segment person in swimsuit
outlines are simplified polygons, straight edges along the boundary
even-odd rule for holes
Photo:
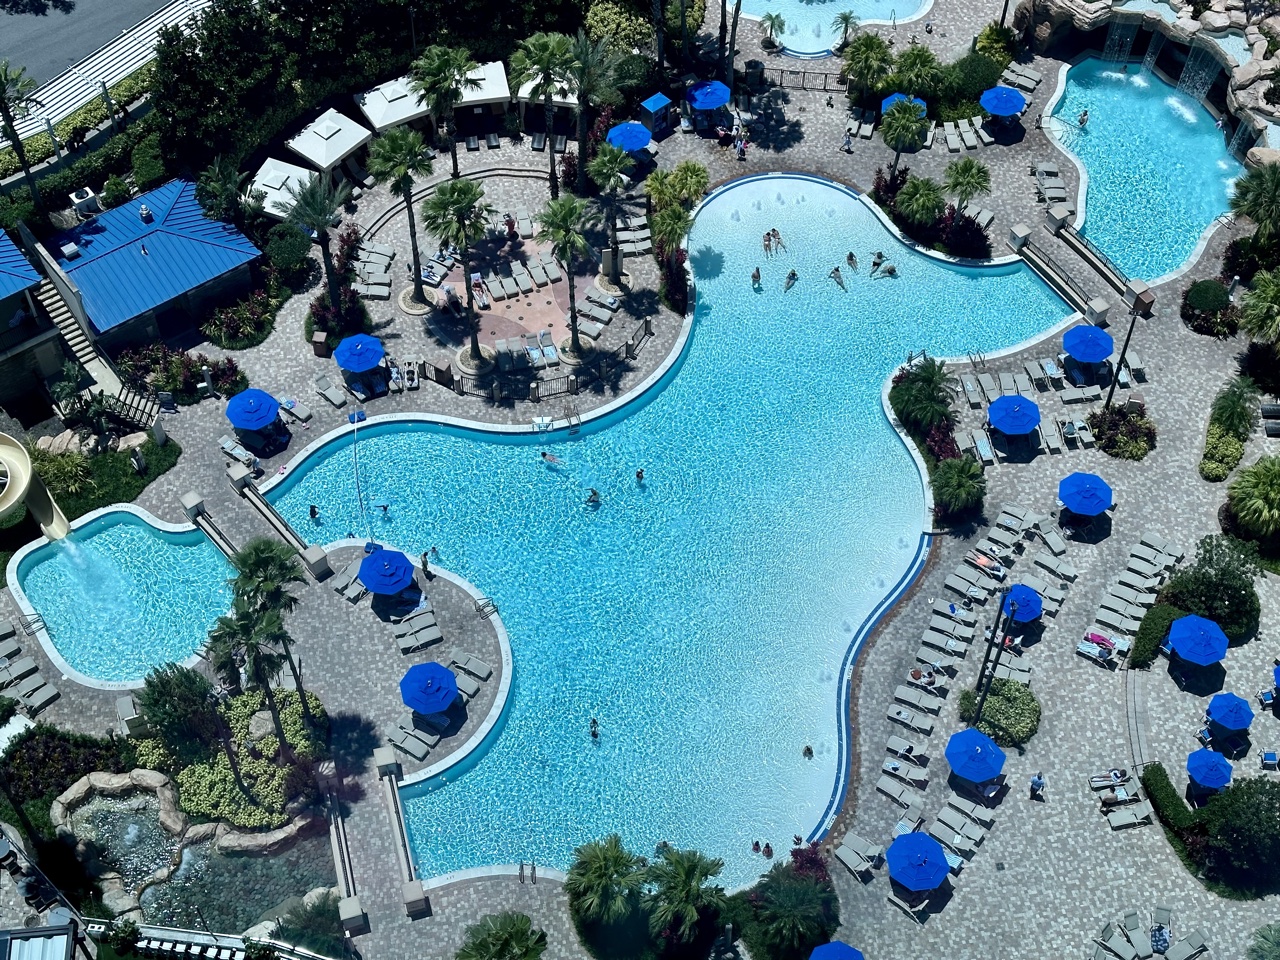
[[[846,288],[841,273],[839,266],[835,266],[830,272],[828,276],[832,279],[840,286],[842,290]]]
[[[847,253],[846,262],[849,267],[855,271],[858,269],[858,262],[854,253],[851,251]]]
[[[871,272],[873,274],[877,272],[886,259],[885,254],[881,251],[877,251],[872,259]]]
[[[798,274],[793,268],[788,274],[786,278],[784,290],[789,290],[798,279]]]
[[[761,281],[761,272],[759,267],[757,266],[754,270],[751,277],[753,288],[759,288]]]
[[[763,236],[763,249],[767,256],[771,255],[772,251],[772,238],[770,233],[766,232]]]
[[[781,237],[780,232],[774,227],[771,231],[771,235],[775,244],[776,244],[779,249],[786,250],[787,248]]]

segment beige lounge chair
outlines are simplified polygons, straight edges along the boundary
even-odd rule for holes
[[[952,794],[948,797],[946,802],[947,806],[963,814],[980,825],[988,829],[994,826],[995,820],[989,809],[971,801]]]
[[[5,689],[34,674],[38,671],[38,666],[33,658],[28,656],[8,665],[0,670],[0,689]]]
[[[901,724],[917,732],[927,736],[933,732],[934,722],[926,717],[922,717],[903,707],[894,707],[889,710],[887,715],[890,720]]]
[[[928,694],[904,685],[899,685],[894,692],[894,699],[909,706],[935,715],[939,713],[944,702],[942,698]]]

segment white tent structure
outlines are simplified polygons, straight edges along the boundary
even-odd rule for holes
[[[557,84],[552,96],[553,105],[558,108],[573,108],[577,106],[576,95],[569,80],[565,80]],[[543,107],[543,102],[540,98],[536,100],[532,99],[530,95],[534,85],[534,80],[529,80],[521,86],[517,94],[517,98],[521,104]]]
[[[327,173],[336,165],[372,138],[372,132],[361,124],[334,109],[329,109],[286,143],[289,148],[319,169]]]
[[[468,78],[481,81],[477,89],[464,89],[461,100],[455,111],[460,111],[466,108],[488,105],[505,104],[511,100],[509,84],[504,65],[499,60],[482,64],[468,74]]]
[[[255,175],[250,185],[250,191],[260,191],[265,194],[264,207],[266,213],[278,219],[286,219],[294,201],[287,187],[292,186],[295,191],[301,190],[312,178],[318,176],[315,171],[296,165],[274,159],[269,157]]]
[[[425,116],[429,113],[426,105],[420,102],[417,94],[410,88],[410,76],[406,75],[382,84],[356,97],[357,104],[375,130],[380,133],[386,130]]]

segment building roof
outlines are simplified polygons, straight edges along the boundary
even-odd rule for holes
[[[658,92],[642,102],[640,106],[652,113],[656,112],[671,105],[672,101],[665,95],[660,92]]]
[[[0,299],[4,299],[30,287],[38,285],[41,281],[41,277],[23,254],[4,232],[0,230]]]
[[[426,115],[430,112],[409,86],[409,77],[406,75],[384,83],[356,97],[356,102],[376,131],[380,132]]]
[[[287,141],[287,146],[319,169],[326,172],[372,138],[372,132],[358,122],[332,108],[322,114],[293,138]]]
[[[286,219],[295,201],[289,191],[291,185],[296,193],[304,188],[312,178],[318,176],[316,171],[269,157],[255,175],[250,186],[250,191],[259,191],[265,194],[264,205],[265,212],[278,219]]]
[[[72,956],[73,942],[70,928],[66,926],[28,929],[0,930],[0,960],[68,960]]]
[[[177,179],[53,238],[48,244],[59,265],[80,289],[88,317],[98,332],[104,332],[203,285],[256,258],[260,252],[235,227],[206,217],[195,197],[195,183]],[[68,257],[67,245],[76,245],[79,254]],[[149,222],[140,215],[144,205],[152,214]]]
[[[500,61],[485,62],[468,73],[468,78],[481,81],[477,89],[463,89],[459,107],[463,107],[508,102],[512,99],[505,67]]]
[[[557,83],[552,93],[552,101],[554,106],[568,108],[575,107],[577,102],[575,88],[570,80],[566,79]],[[536,101],[530,96],[536,83],[533,78],[520,85],[516,99],[527,104],[534,103],[540,107],[544,104],[540,97]]]

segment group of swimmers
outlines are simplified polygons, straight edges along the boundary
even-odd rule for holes
[[[589,488],[589,492],[584,504],[597,508],[602,502],[602,496],[596,488]],[[563,461],[550,452],[542,451],[540,455],[541,460],[551,466],[563,466]],[[645,481],[645,470],[641,468],[635,472],[635,478],[638,485],[643,485]]]
[[[883,251],[877,251],[872,259],[870,277],[896,277],[898,273],[896,266],[888,260]],[[847,290],[840,266],[836,265],[828,274],[843,290]],[[796,269],[790,269],[784,283],[784,292],[789,291],[799,278]],[[761,285],[761,271],[758,266],[753,269],[751,277],[753,289],[759,289]],[[851,250],[846,256],[846,264],[855,273],[858,268],[858,261],[856,256]],[[765,250],[769,250],[770,237],[777,234],[776,229],[765,235]],[[780,238],[775,238],[774,242],[781,245]]]
[[[763,235],[762,245],[766,256],[771,256],[775,246],[780,251],[788,250],[777,228],[774,228]]]

